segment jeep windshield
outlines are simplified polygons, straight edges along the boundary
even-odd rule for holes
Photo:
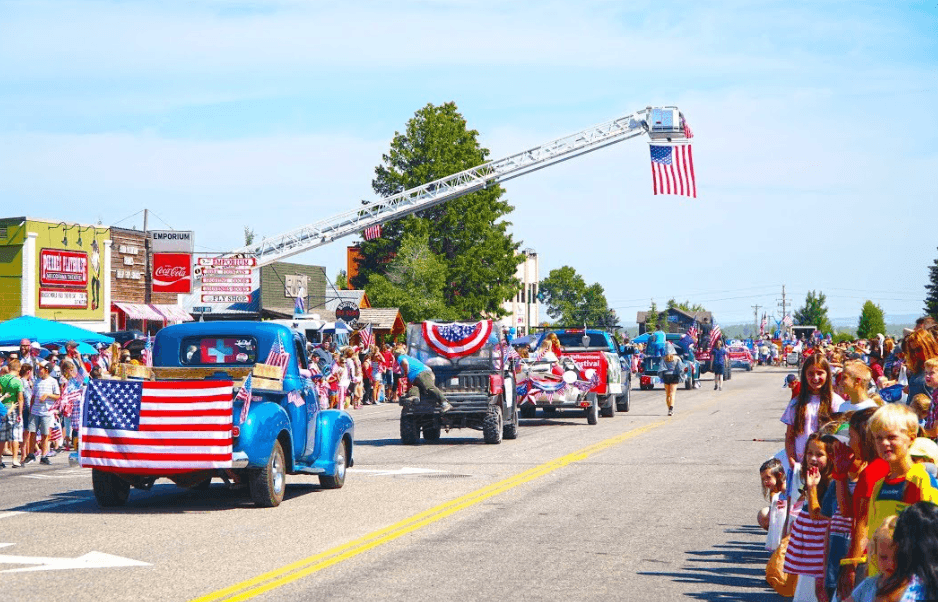
[[[422,324],[408,324],[407,331],[407,354],[419,360],[430,368],[480,368],[491,369],[497,359],[496,342],[496,333],[494,328],[488,340],[477,352],[460,357],[448,358],[438,353],[424,338]]]

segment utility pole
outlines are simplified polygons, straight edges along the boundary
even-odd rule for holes
[[[144,243],[144,249],[145,269],[144,273],[145,295],[144,303],[151,304],[151,290],[152,286],[150,272],[150,248],[148,234],[148,209],[144,208],[143,229],[145,238]]]
[[[751,306],[754,310],[754,327],[753,336],[754,338],[759,330],[759,318],[758,313],[759,309],[764,306],[757,305],[753,305],[755,306]]]
[[[782,319],[784,321],[785,316],[788,315],[787,310],[787,302],[785,289],[785,285],[782,285],[782,297],[778,304],[781,309]],[[783,332],[787,331],[788,327],[783,324]]]

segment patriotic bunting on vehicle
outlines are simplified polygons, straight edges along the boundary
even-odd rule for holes
[[[490,319],[474,323],[456,323],[442,324],[434,322],[424,322],[423,327],[424,338],[432,349],[441,355],[449,359],[470,355],[476,352],[485,345],[492,331],[492,323]]]
[[[305,405],[305,401],[302,394],[299,390],[292,390],[287,393],[288,402],[298,407]]]

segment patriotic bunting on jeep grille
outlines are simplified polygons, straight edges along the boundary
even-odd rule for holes
[[[697,194],[691,144],[680,144],[676,145],[650,145],[652,176],[653,174],[653,190],[654,194],[682,195],[696,198]]]
[[[476,352],[486,344],[492,331],[492,323],[490,319],[474,323],[458,323],[442,324],[428,321],[423,324],[424,339],[434,351],[449,359],[470,355]]]
[[[382,234],[381,229],[381,224],[376,225],[366,228],[363,232],[363,236],[365,240],[373,240],[377,238],[380,238]]]
[[[116,471],[130,470],[138,474],[163,474],[192,469],[230,468],[232,457],[232,380],[186,381],[123,381],[91,380],[87,387],[80,433],[80,464],[85,467],[101,467]]]

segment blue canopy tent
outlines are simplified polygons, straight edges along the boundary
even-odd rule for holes
[[[0,323],[0,345],[15,345],[25,338],[31,341],[36,341],[43,345],[50,343],[58,343],[63,344],[70,340],[92,344],[98,342],[108,344],[113,342],[112,338],[98,333],[64,323],[47,320],[31,316],[23,316]]]

